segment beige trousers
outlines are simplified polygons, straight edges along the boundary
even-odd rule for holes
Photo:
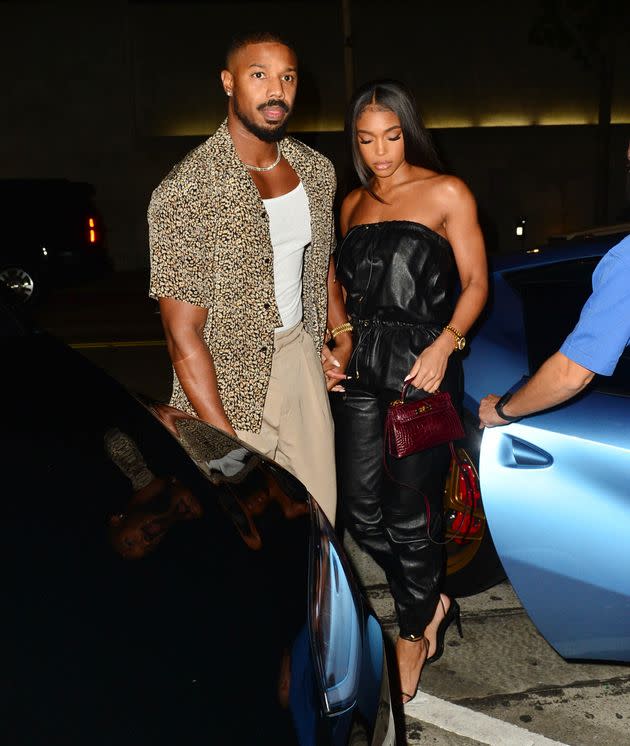
[[[271,376],[264,407],[261,433],[237,430],[238,437],[285,468],[300,480],[315,499],[334,526],[336,503],[336,481],[334,443],[334,430],[327,390],[320,360],[312,340],[301,323],[284,332],[276,332]]]

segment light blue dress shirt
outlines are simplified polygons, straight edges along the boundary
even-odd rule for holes
[[[561,347],[559,351],[572,360],[593,372],[604,375],[612,374],[623,351],[630,343],[630,237],[629,235],[605,254],[593,274],[593,292],[583,307],[578,323]]]

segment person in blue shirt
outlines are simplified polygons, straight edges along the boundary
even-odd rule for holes
[[[611,376],[624,349],[630,344],[630,235],[605,254],[593,274],[593,292],[583,307],[578,323],[557,352],[546,360],[530,380],[516,392],[505,394],[501,397],[491,394],[482,399],[479,410],[480,427],[491,427],[517,420],[525,416],[554,406],[570,399],[584,389],[596,374]]]

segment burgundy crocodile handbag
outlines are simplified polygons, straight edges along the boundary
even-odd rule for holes
[[[465,433],[462,423],[454,407],[449,392],[437,392],[418,401],[404,401],[410,383],[404,383],[400,398],[390,403],[387,411],[385,425],[385,444],[388,451],[393,457],[399,458],[464,437]]]

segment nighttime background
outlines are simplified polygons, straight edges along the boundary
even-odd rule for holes
[[[109,2],[0,2],[0,45],[3,113],[0,122],[0,178],[64,178],[92,183],[107,230],[107,244],[116,269],[142,269],[148,265],[146,210],[152,189],[176,161],[215,129],[225,115],[225,102],[218,76],[227,44],[235,32],[255,28],[275,29],[293,41],[300,57],[300,91],[291,131],[334,159],[342,191],[348,183],[348,162],[342,130],[348,87],[375,77],[397,77],[411,86],[448,168],[466,180],[476,194],[490,251],[507,251],[536,244],[549,235],[628,218],[625,190],[626,149],[630,135],[630,49],[626,3],[573,1],[563,2],[433,2],[320,0],[316,2],[154,2],[113,0]],[[513,233],[517,219],[527,218],[525,235],[520,243]]]
[[[148,236],[146,214],[151,192],[178,160],[212,133],[226,115],[226,100],[218,77],[231,36],[254,29],[274,30],[292,40],[300,59],[299,90],[292,133],[329,156],[337,169],[340,200],[353,181],[343,131],[344,109],[352,88],[373,78],[396,77],[412,88],[447,168],[464,179],[475,193],[489,252],[501,253],[537,247],[551,235],[625,221],[630,233],[630,175],[627,158],[630,129],[630,0],[304,0],[231,2],[158,0],[0,0],[0,312],[5,306],[4,286],[29,291],[22,310],[36,325],[74,348],[72,356],[44,333],[23,338],[4,311],[3,342],[7,433],[4,459],[6,527],[2,541],[18,550],[15,571],[26,568],[33,547],[35,585],[8,577],[4,585],[18,602],[4,603],[1,627],[9,630],[2,663],[2,704],[16,717],[0,719],[0,746],[29,743],[27,732],[56,733],[63,726],[73,733],[102,706],[90,744],[104,743],[117,721],[116,697],[102,699],[93,664],[129,627],[124,604],[131,586],[112,596],[112,582],[94,582],[87,537],[68,543],[77,522],[69,513],[83,503],[91,517],[111,498],[115,516],[123,504],[97,476],[104,454],[84,459],[100,423],[119,416],[108,408],[112,389],[86,359],[134,392],[163,403],[171,398],[172,370],[157,302],[148,298]],[[566,662],[543,640],[508,582],[461,600],[465,639],[459,641],[451,627],[443,659],[422,674],[422,694],[399,721],[409,744],[480,743],[451,729],[478,724],[477,715],[491,715],[496,726],[528,728],[519,743],[541,743],[537,735],[581,746],[630,743],[630,669],[615,664]],[[555,421],[550,434],[562,447],[562,422],[570,421],[565,511],[557,460],[551,489],[525,495],[525,514],[503,512],[549,567],[535,594],[549,599],[552,617],[592,631],[601,645],[621,645],[624,635],[599,623],[628,600],[611,581],[624,575],[622,530],[611,525],[623,501],[614,497],[615,469],[591,468],[606,457],[605,444],[579,438],[580,427],[606,435],[609,422],[621,423],[628,400],[594,392],[595,408]],[[511,276],[520,298],[510,292],[498,336],[471,337],[469,351],[479,350],[498,395],[526,373],[525,349],[534,365],[551,352],[576,319],[596,259],[590,258]],[[121,648],[107,667],[124,692],[153,670],[168,671],[168,656],[193,648],[187,624],[183,634],[149,636],[151,665],[141,670],[136,652]],[[371,606],[377,611],[389,646],[398,630],[385,577],[350,543],[345,544]],[[448,544],[465,593],[498,569],[487,531],[483,552],[458,539]],[[202,702],[201,719],[207,716],[205,688],[185,689],[178,678],[168,716],[181,717],[183,743],[197,716],[187,720],[187,707]],[[246,670],[237,691],[216,664],[210,677],[242,705],[244,716],[234,726],[242,730],[259,695]],[[59,584],[69,580],[58,570],[67,555],[80,577],[80,614],[75,614]],[[103,593],[94,609],[120,621],[121,635],[97,635],[84,602]],[[55,619],[87,641],[82,666],[56,635]],[[230,574],[218,565],[203,583],[203,598],[214,604]],[[215,644],[229,646],[235,611],[227,602],[215,606],[226,632]],[[141,728],[128,731],[137,744],[149,742],[161,719],[152,715]],[[446,504],[448,521],[468,519],[452,496],[461,483],[451,479]],[[602,587],[588,586],[594,574],[581,572],[601,546]],[[142,717],[140,689],[122,703],[132,716]],[[558,542],[554,550],[536,551],[535,533]],[[478,443],[474,434],[465,444],[476,468]],[[500,501],[518,507],[519,495],[506,489]],[[116,271],[101,261],[101,234]],[[76,500],[62,485],[63,474],[79,489]],[[81,182],[94,186],[94,204],[87,204]],[[267,639],[255,630],[245,642],[255,647]],[[558,578],[580,592],[554,592]],[[15,739],[4,737],[5,721],[16,724]],[[432,719],[424,693],[441,707]],[[158,680],[148,687],[151,707],[164,701],[153,696]],[[66,703],[72,716],[65,724],[58,702]],[[581,585],[567,573],[574,559]],[[182,595],[169,568],[165,581]],[[48,593],[38,581],[55,575]],[[234,370],[244,376],[242,361],[235,355]],[[43,490],[35,500],[28,484]],[[67,694],[76,683],[79,700]],[[619,436],[612,456],[622,452]]]

